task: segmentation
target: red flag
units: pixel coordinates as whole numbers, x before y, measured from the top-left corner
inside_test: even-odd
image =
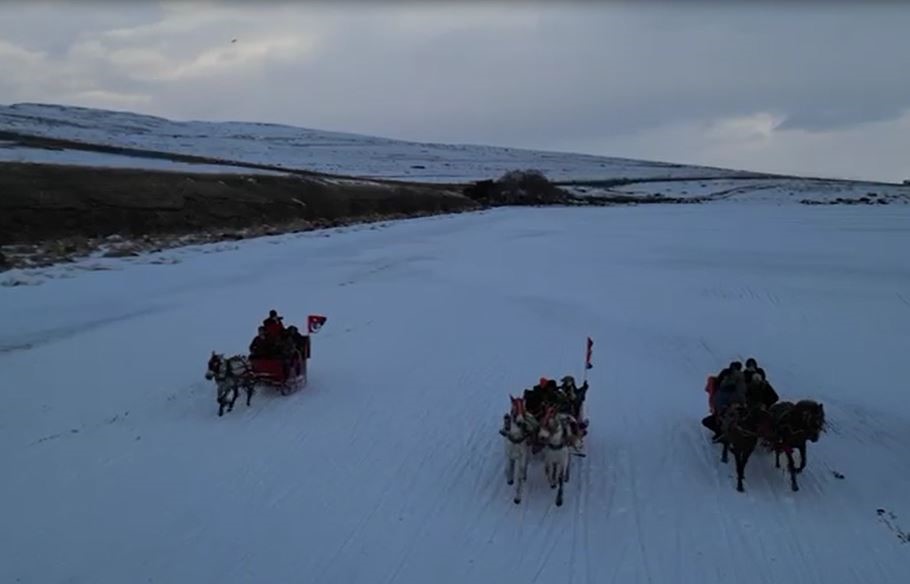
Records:
[[[586,363],[586,369],[591,369],[593,366],[591,362],[592,356],[593,341],[589,336],[587,339]]]
[[[316,315],[308,315],[308,330],[311,334],[319,331],[327,320],[326,316]]]

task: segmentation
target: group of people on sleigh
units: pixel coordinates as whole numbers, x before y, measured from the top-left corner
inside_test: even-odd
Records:
[[[584,436],[586,433],[587,421],[582,418],[582,409],[589,386],[587,381],[583,382],[582,386],[578,387],[573,376],[566,375],[558,385],[555,380],[541,377],[537,385],[532,388],[524,390],[523,397],[525,410],[540,422],[551,407],[559,414],[568,414],[574,421],[572,430],[575,435]]]
[[[310,350],[309,337],[300,333],[296,326],[284,326],[282,317],[278,315],[277,310],[271,310],[268,317],[259,328],[257,336],[252,340],[249,347],[250,359],[282,359],[286,364],[295,358],[297,353],[304,359],[308,359]]]
[[[702,420],[702,424],[714,433],[713,440],[718,440],[720,436],[720,421],[725,410],[736,403],[756,405],[766,409],[778,402],[779,396],[767,379],[765,371],[760,367],[754,358],[746,359],[745,368],[740,361],[734,361],[717,375],[710,378],[705,389],[708,394],[708,398],[710,414]]]

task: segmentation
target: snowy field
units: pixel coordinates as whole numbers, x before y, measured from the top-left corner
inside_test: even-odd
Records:
[[[905,583],[910,566],[910,469],[910,410],[901,369],[910,341],[910,209],[903,207],[809,207],[745,204],[582,209],[509,209],[178,250],[155,256],[49,269],[41,286],[0,287],[0,363],[3,403],[0,413],[0,518],[0,582],[388,583],[565,582]],[[798,494],[765,453],[754,456],[746,472],[746,493],[735,492],[732,465],[724,466],[699,423],[706,410],[705,377],[732,359],[755,355],[784,399],[822,399],[831,428],[810,451]],[[516,507],[504,479],[502,439],[496,434],[509,397],[543,376],[581,375],[585,335],[595,338],[586,459],[575,458],[564,507],[556,508],[539,462],[532,465],[525,501]],[[311,312],[328,315],[326,327],[314,337],[310,387],[289,397],[258,394],[251,405],[217,419],[213,387],[202,378],[210,350],[244,351],[259,321],[274,307],[298,324]]]
[[[881,200],[891,203],[905,204],[910,203],[910,186],[866,183],[800,179],[757,179],[735,180],[720,179],[715,180],[651,182],[619,186],[613,189],[627,194],[642,195],[659,194],[667,197],[688,198],[706,198],[733,201],[743,200],[786,203],[806,200],[820,202],[834,201],[838,199],[847,200],[859,200],[864,198],[874,202]]]
[[[226,165],[184,163],[165,159],[129,156],[117,154],[68,149],[45,149],[0,143],[0,162],[12,162],[69,165],[108,168],[140,168],[146,170],[174,172],[232,174],[254,174],[287,175],[281,172]]]
[[[595,179],[626,177],[668,177],[737,176],[736,171],[569,153],[548,152],[470,145],[431,144],[270,124],[235,122],[182,122],[138,114],[65,106],[34,104],[16,104],[11,106],[0,106],[0,130],[50,138],[73,140],[87,143],[208,157],[224,160],[355,176],[435,182],[465,182],[499,177],[508,170],[534,168],[541,170],[552,180]],[[157,168],[146,164],[140,157],[131,161],[136,168]],[[92,164],[79,158],[72,164]],[[156,160],[146,159],[153,166]]]

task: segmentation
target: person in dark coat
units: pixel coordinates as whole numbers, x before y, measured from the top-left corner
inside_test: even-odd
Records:
[[[525,393],[525,402],[526,410],[537,419],[541,419],[547,406],[553,404],[553,393],[555,393],[555,383],[547,379],[542,377],[537,385]]]
[[[737,362],[731,362],[728,366],[721,370],[715,377],[715,387],[719,387],[724,381],[729,374],[736,366]]]
[[[726,408],[735,403],[741,403],[745,401],[746,397],[746,385],[741,363],[735,361],[731,366],[727,374],[717,388],[714,395],[714,406],[716,415],[721,415]]]
[[[581,387],[577,387],[573,376],[565,376],[563,379],[559,389],[566,406],[566,411],[574,417],[580,419],[582,406],[585,400],[586,393],[589,387],[588,382],[585,380]]]
[[[570,427],[573,435],[582,438],[587,435],[588,422],[583,417],[582,411],[585,398],[589,386],[587,380],[584,381],[581,387],[577,387],[573,376],[568,375],[562,378],[558,393],[562,396],[562,413],[566,413],[571,416]]]
[[[285,333],[287,337],[293,345],[300,353],[303,358],[308,358],[308,344],[309,340],[308,337],[301,334],[296,326],[292,325],[287,328]]]
[[[260,358],[273,356],[275,352],[275,346],[273,341],[267,336],[265,327],[260,325],[257,335],[250,344],[249,348],[250,356],[253,358]]]
[[[754,371],[750,377],[746,384],[746,403],[760,405],[769,408],[779,400],[779,396],[770,383],[766,381],[761,373]]]
[[[525,389],[523,395],[526,411],[531,415],[538,418],[538,414],[542,409],[542,397],[540,394],[539,386],[535,386],[531,388]]]
[[[749,383],[753,375],[757,373],[760,374],[761,378],[767,381],[767,376],[765,372],[762,368],[758,366],[757,362],[754,358],[750,358],[746,360],[744,373],[745,379],[747,383]]]
[[[746,401],[746,386],[742,368],[742,362],[735,361],[719,373],[715,381],[715,388],[711,400],[712,414],[702,419],[702,424],[714,433],[712,440],[716,441],[720,436],[720,420],[724,410],[730,405]]]
[[[544,385],[542,393],[544,405],[545,408],[550,406],[555,407],[557,411],[561,410],[564,401],[563,396],[559,391],[556,381],[548,379]]]

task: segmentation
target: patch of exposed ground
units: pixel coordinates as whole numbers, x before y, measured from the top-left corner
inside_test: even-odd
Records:
[[[479,208],[479,204],[447,186],[394,184],[355,180],[340,181],[323,177],[196,174],[127,169],[109,169],[41,164],[0,163],[0,269],[43,266],[68,261],[104,250],[105,254],[125,256],[176,246],[341,226],[356,223],[465,211]]]

